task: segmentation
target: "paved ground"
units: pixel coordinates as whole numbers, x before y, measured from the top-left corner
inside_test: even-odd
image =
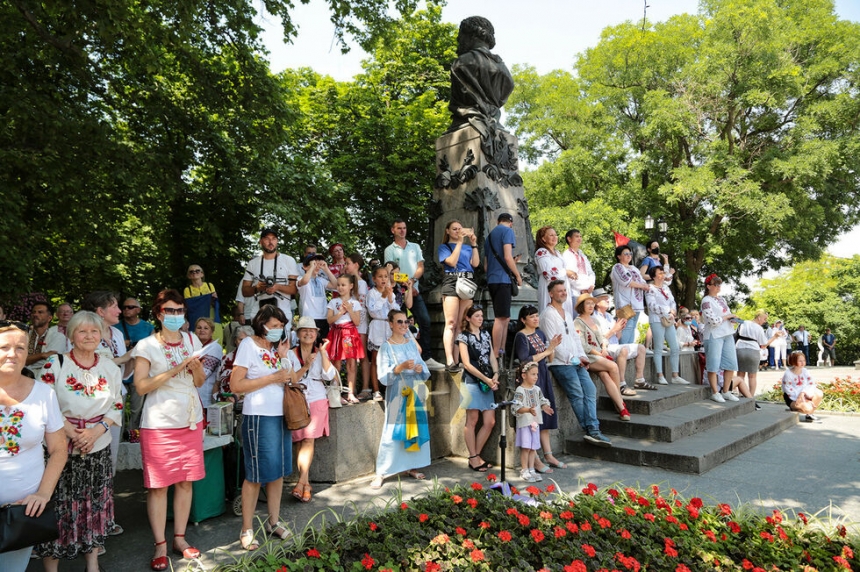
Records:
[[[615,483],[646,487],[654,483],[675,488],[684,495],[737,505],[744,502],[759,510],[788,509],[841,520],[860,533],[860,416],[824,415],[822,424],[798,424],[770,440],[702,475],[681,474],[659,469],[593,461],[571,455],[560,457],[570,466],[551,475],[562,490],[576,491],[589,481],[602,487]],[[152,551],[152,539],[146,519],[145,500],[139,471],[123,471],[117,478],[117,519],[126,529],[125,535],[108,539],[107,554],[100,559],[104,571],[146,572]],[[302,504],[285,495],[281,517],[300,528],[310,521],[318,522],[324,515],[329,521],[336,514],[367,508],[371,501],[382,507],[397,491],[398,483],[390,478],[380,493],[368,489],[369,477],[333,485],[317,485],[312,503]],[[212,569],[217,562],[227,562],[240,553],[238,542],[240,519],[229,513],[188,528],[188,539],[204,552],[200,566],[172,556],[172,563],[176,570]],[[429,479],[436,478],[445,486],[470,482],[484,475],[467,470],[464,458],[437,460],[425,471]],[[835,377],[860,377],[860,372],[846,368],[812,369],[817,380],[826,381]],[[426,491],[430,481],[419,482],[411,479],[402,482],[402,495],[408,498]],[[782,376],[780,372],[766,372],[761,375],[758,391],[766,390]],[[61,562],[60,571],[81,570],[84,561]],[[519,483],[518,472],[508,470],[506,476],[514,484]],[[28,572],[42,571],[41,563],[32,560]]]

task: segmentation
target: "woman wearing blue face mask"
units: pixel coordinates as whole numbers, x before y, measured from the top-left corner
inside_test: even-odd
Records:
[[[165,533],[167,513],[167,493],[169,485],[175,485],[174,507],[173,551],[187,559],[199,558],[200,551],[190,546],[184,537],[191,506],[192,482],[203,479],[205,475],[203,456],[203,412],[197,390],[205,381],[205,374],[200,359],[192,354],[203,347],[197,337],[180,331],[185,322],[185,300],[178,291],[170,289],[159,293],[153,305],[152,314],[157,320],[156,333],[138,342],[132,354],[135,360],[135,388],[145,399],[142,411],[140,435],[144,485],[148,490],[147,510],[155,542],[155,552],[150,564],[152,570],[166,570],[169,566]]]
[[[283,488],[283,478],[292,472],[292,444],[291,433],[286,427],[283,416],[284,384],[296,378],[288,357],[289,343],[283,334],[287,319],[283,311],[276,306],[264,305],[253,319],[252,326],[255,335],[244,339],[236,351],[230,383],[232,391],[245,394],[242,424],[243,453],[246,476],[242,486],[242,528],[239,541],[245,550],[257,549],[260,543],[254,537],[254,516],[261,485],[266,484],[268,515],[265,525],[266,532],[281,539],[286,539],[290,534],[286,525],[280,521],[279,512]]]

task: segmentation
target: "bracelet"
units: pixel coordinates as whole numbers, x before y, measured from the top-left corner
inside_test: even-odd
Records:
[[[102,425],[105,429],[105,433],[109,432],[110,428],[108,424],[107,423],[103,421],[99,421],[98,424]]]

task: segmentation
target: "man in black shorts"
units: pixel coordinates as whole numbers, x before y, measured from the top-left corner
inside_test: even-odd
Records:
[[[513,217],[508,213],[501,213],[498,217],[498,224],[489,234],[485,243],[485,268],[489,292],[492,300],[495,319],[492,332],[493,346],[497,356],[505,349],[510,313],[512,296],[511,291],[512,277],[516,280],[518,286],[522,286],[522,279],[516,264],[519,256],[513,257],[513,250],[516,245],[515,233],[512,228],[513,224]]]

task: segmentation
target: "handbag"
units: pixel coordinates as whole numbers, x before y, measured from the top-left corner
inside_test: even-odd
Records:
[[[341,398],[341,386],[339,381],[336,377],[330,384],[326,386],[326,393],[330,409],[333,408],[341,408],[343,404]]]
[[[283,406],[284,420],[288,430],[296,430],[304,428],[310,424],[310,411],[304,394],[305,384],[289,382],[284,387]]]
[[[57,517],[53,500],[46,504],[40,516],[34,517],[25,515],[26,505],[17,505],[7,504],[0,507],[0,553],[18,550],[38,544],[55,540],[59,537]]]
[[[455,288],[457,295],[460,299],[467,300],[473,299],[478,287],[476,283],[472,280],[463,275],[459,275],[456,284]]]
[[[661,325],[665,328],[671,327],[675,324],[674,320],[670,317],[665,316],[661,316],[660,319]]]
[[[628,304],[620,308],[616,309],[616,319],[626,319],[628,320],[632,318],[636,315],[636,312],[633,310],[632,305]]]

